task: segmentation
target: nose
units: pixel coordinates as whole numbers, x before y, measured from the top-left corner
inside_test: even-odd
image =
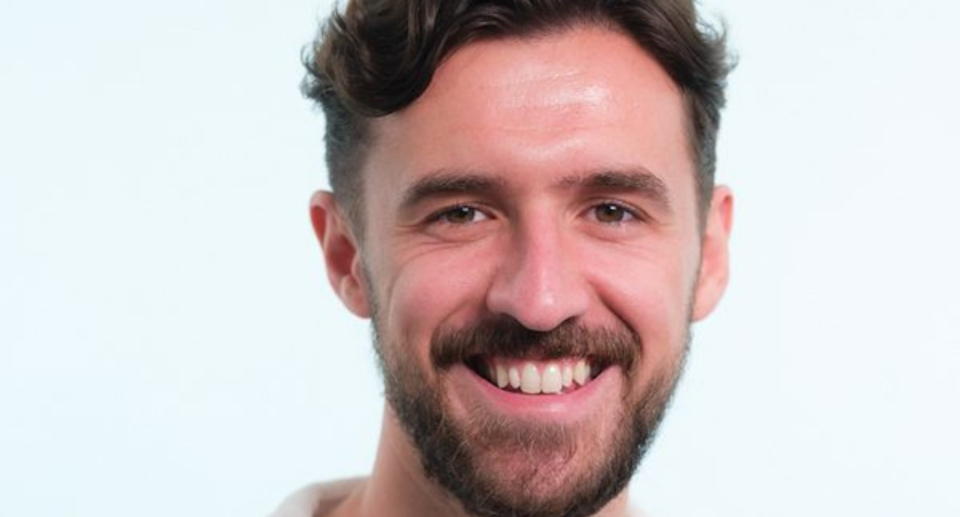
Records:
[[[486,301],[488,309],[495,314],[510,316],[530,330],[549,331],[584,314],[588,308],[590,296],[582,271],[585,265],[580,262],[573,252],[572,245],[560,229],[548,224],[529,225],[529,227],[516,231],[490,286]]]

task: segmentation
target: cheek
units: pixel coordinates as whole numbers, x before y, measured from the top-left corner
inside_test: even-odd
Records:
[[[651,250],[633,250],[619,256],[612,255],[598,262],[595,284],[599,295],[609,311],[641,336],[643,345],[641,375],[647,377],[654,371],[675,360],[685,345],[689,320],[689,306],[693,281],[692,266],[680,260],[668,260],[667,257],[677,258],[677,254]]]
[[[403,261],[387,272],[386,278],[391,279],[379,297],[380,304],[381,332],[387,334],[395,342],[404,343],[416,357],[426,365],[431,336],[440,327],[460,327],[473,321],[480,317],[491,266],[482,261],[472,259],[466,260],[463,254],[438,251],[416,256]]]

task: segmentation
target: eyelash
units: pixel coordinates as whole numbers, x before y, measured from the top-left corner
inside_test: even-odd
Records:
[[[609,222],[597,221],[602,224],[609,225],[617,225],[632,222],[644,222],[649,219],[646,213],[636,207],[618,200],[608,199],[600,199],[589,206],[588,211],[595,219],[597,210],[605,207],[616,207],[631,219],[618,221]],[[432,213],[426,218],[425,223],[430,224],[444,223],[451,224],[458,224],[444,219],[449,216],[455,215],[458,210],[469,209],[487,219],[492,218],[487,212],[474,204],[466,203],[457,203],[457,204],[445,207]]]
[[[589,211],[595,216],[597,210],[606,207],[615,207],[631,218],[630,220],[611,222],[606,223],[599,221],[603,224],[617,225],[632,222],[644,222],[648,220],[647,214],[638,208],[622,201],[609,199],[602,199],[590,206]]]
[[[442,208],[428,216],[425,222],[428,224],[444,223],[451,224],[456,224],[449,221],[445,221],[444,218],[453,215],[459,210],[468,209],[474,211],[475,213],[484,215],[487,219],[491,217],[485,212],[476,206],[468,203],[459,203],[454,205]]]

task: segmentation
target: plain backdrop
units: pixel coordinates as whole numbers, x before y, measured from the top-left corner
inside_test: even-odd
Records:
[[[333,4],[317,0],[120,2],[116,0],[4,2],[0,6],[0,516],[265,516],[291,490],[310,481],[367,473],[372,463],[383,405],[366,323],[352,317],[331,294],[308,220],[308,196],[325,185],[321,118],[299,94],[300,52]],[[943,0],[748,1],[716,0],[704,4],[707,13],[724,15],[741,64],[732,77],[720,145],[719,178],[737,193],[732,284],[713,318],[697,327],[690,367],[659,439],[632,486],[634,499],[656,517],[945,516],[960,516],[960,413],[958,196],[960,4]]]

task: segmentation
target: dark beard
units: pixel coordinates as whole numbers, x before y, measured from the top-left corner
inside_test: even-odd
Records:
[[[483,517],[585,517],[596,513],[625,489],[651,443],[683,369],[687,345],[667,371],[658,372],[639,397],[626,390],[607,443],[602,436],[589,436],[581,430],[510,421],[472,413],[462,424],[449,415],[442,393],[427,384],[424,374],[399,343],[391,343],[385,350],[378,338],[375,316],[374,337],[386,386],[386,398],[416,448],[425,474],[453,495],[470,514]],[[621,367],[628,388],[632,386],[642,348],[639,336],[625,328],[593,330],[570,323],[548,332],[530,331],[509,317],[483,321],[468,328],[436,332],[431,341],[431,360],[439,376],[478,353],[546,359],[589,356],[593,365]],[[492,466],[498,456],[522,459],[529,469],[503,484],[499,483]],[[569,464],[584,442],[601,447],[598,454],[581,456],[579,465]],[[557,471],[568,471],[565,476],[552,476]]]

